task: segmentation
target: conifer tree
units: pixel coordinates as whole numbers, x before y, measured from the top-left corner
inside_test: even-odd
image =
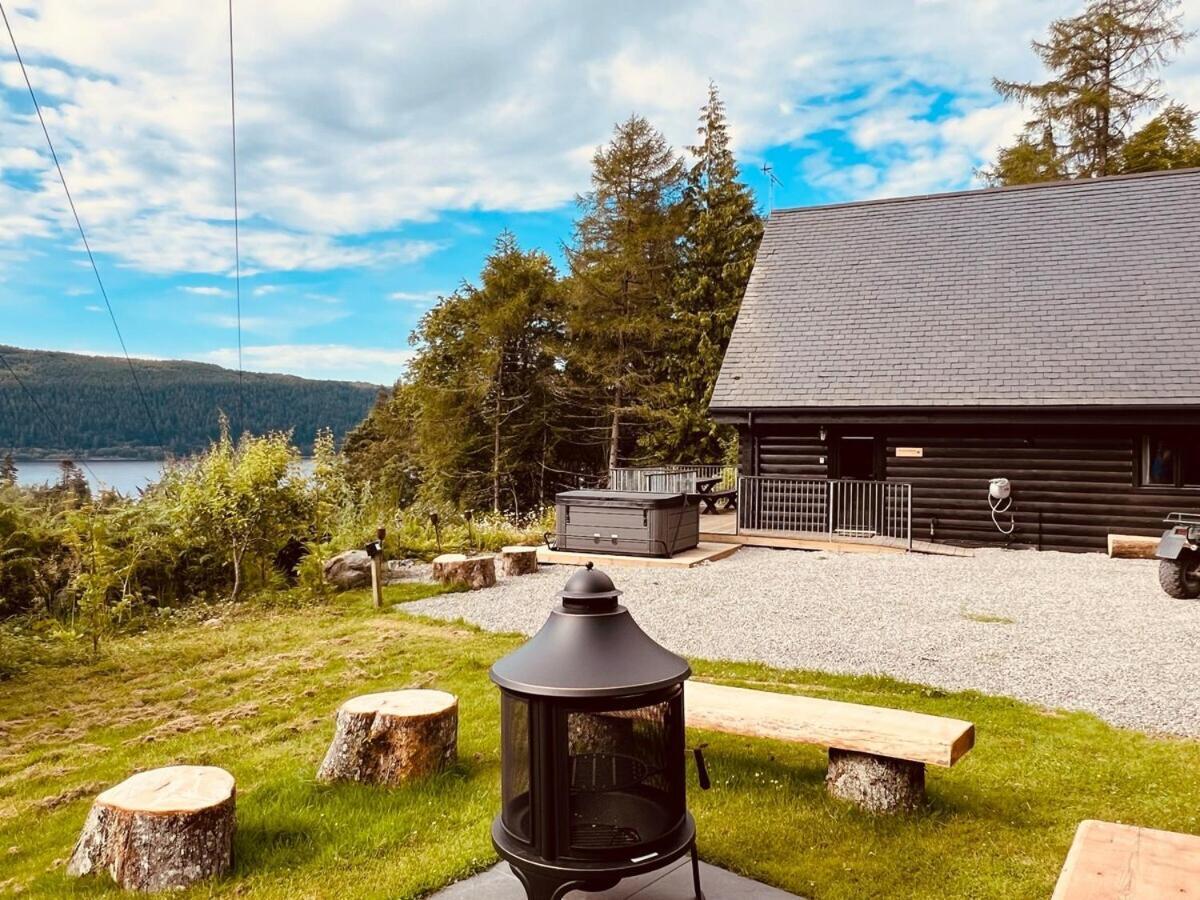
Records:
[[[665,349],[679,238],[684,224],[680,199],[685,175],[682,163],[660,133],[636,114],[617,126],[612,141],[593,155],[592,191],[576,199],[582,214],[575,224],[574,245],[567,250],[571,271],[568,307],[569,355],[567,360],[577,401],[587,402],[597,413],[597,444],[604,447],[609,467],[617,466],[631,443],[631,425],[644,418],[645,408],[655,403],[657,355]]]
[[[1178,0],[1093,0],[1080,15],[1052,22],[1047,40],[1032,42],[1032,48],[1053,76],[1043,83],[993,80],[999,94],[1031,109],[1032,117],[1017,144],[1001,151],[996,165],[982,174],[993,184],[1025,183],[1063,174],[1069,177],[1100,177],[1117,173],[1121,168],[1120,149],[1137,114],[1158,106],[1163,99],[1156,73],[1192,35],[1182,30]]]
[[[424,315],[412,339],[419,349],[410,370],[400,414],[412,416],[413,456],[430,499],[448,499],[472,508],[486,503],[496,510],[531,506],[542,499],[544,465],[556,439],[551,433],[555,416],[546,408],[554,402],[553,389],[558,373],[554,351],[562,331],[557,275],[548,256],[540,251],[523,252],[510,232],[500,235],[483,269],[479,285],[465,284]],[[379,415],[372,427],[388,429]],[[349,445],[357,453],[358,439]]]
[[[1132,173],[1192,167],[1200,167],[1200,140],[1196,132],[1197,114],[1180,104],[1172,103],[1129,138],[1121,149],[1121,172]]]
[[[724,104],[715,84],[710,83],[707,101],[700,111],[697,143],[687,149],[694,162],[688,171],[684,199],[686,222],[673,298],[671,353],[662,356],[661,377],[666,389],[664,400],[641,443],[649,456],[660,461],[711,462],[723,459],[734,431],[717,425],[708,414],[708,404],[752,268],[763,228],[750,188],[740,180],[736,161],[731,149]]]

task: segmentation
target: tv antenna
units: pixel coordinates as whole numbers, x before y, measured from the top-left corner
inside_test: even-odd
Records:
[[[783,187],[783,183],[775,176],[773,167],[768,163],[764,162],[761,168],[762,172],[768,181],[768,215],[773,211],[775,188],[776,186]]]

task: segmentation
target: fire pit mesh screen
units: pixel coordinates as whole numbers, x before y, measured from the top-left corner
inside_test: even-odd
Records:
[[[501,737],[504,749],[501,778],[503,809],[503,819],[506,826],[513,835],[527,841],[531,840],[529,799],[530,781],[529,703],[506,693],[502,697]]]
[[[601,850],[650,842],[662,836],[677,822],[683,807],[683,789],[670,783],[670,773],[679,769],[668,765],[673,705],[668,701],[635,709],[597,712],[569,711],[567,724],[569,775],[570,846],[578,851]]]

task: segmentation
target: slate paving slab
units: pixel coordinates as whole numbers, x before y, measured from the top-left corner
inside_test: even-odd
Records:
[[[690,863],[686,857],[662,869],[622,881],[613,889],[596,893],[573,891],[567,895],[566,900],[694,900]],[[457,883],[434,895],[430,900],[526,900],[525,892],[506,864],[502,863],[471,878]],[[701,880],[706,900],[803,900],[795,895],[740,876],[723,869],[701,862]]]

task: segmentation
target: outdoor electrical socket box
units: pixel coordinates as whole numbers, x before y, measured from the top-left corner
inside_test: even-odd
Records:
[[[632,492],[593,490],[576,490],[556,494],[556,550],[607,553],[625,555],[669,557],[678,552],[695,547],[699,541],[699,500],[682,493]]]

